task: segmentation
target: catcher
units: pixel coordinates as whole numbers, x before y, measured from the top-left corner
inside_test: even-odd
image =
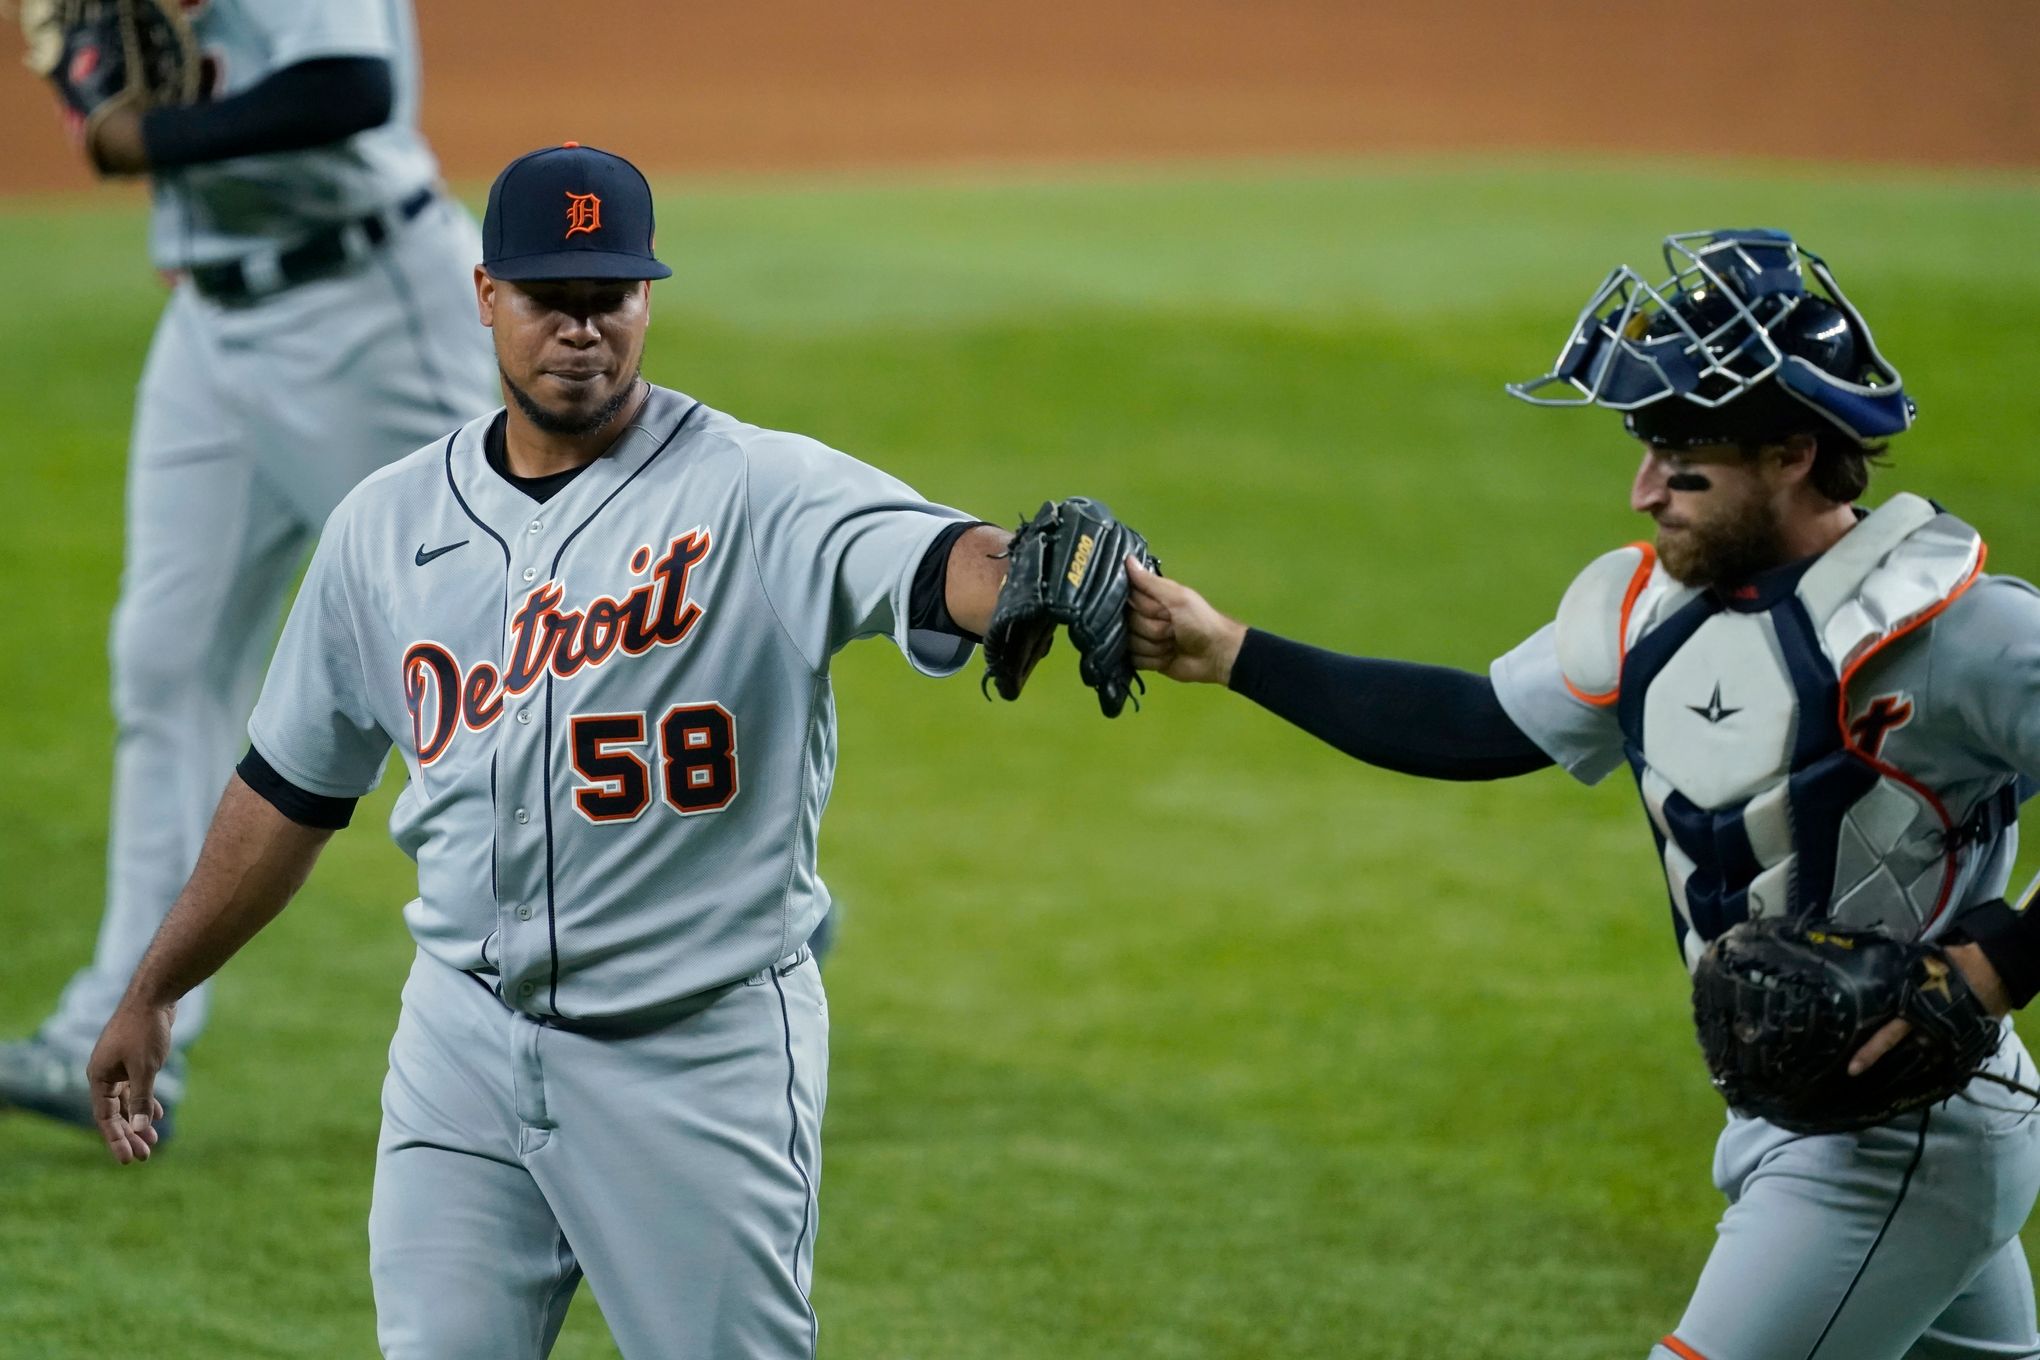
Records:
[[[1238,624],[1186,587],[1134,568],[1135,664],[1178,680],[1225,684],[1363,761],[1425,778],[1494,779],[1559,765],[1589,784],[1629,764],[1662,856],[1676,945],[1689,970],[1703,1051],[1730,1110],[1713,1165],[1730,1207],[1683,1319],[1648,1352],[1656,1360],[1943,1360],[2040,1356],[2033,1284],[2017,1235],[2040,1193],[2040,1131],[2033,1065],[2005,1016],[2040,992],[2040,919],[2005,902],[2022,781],[2040,774],[2040,594],[2022,581],[1983,574],[1984,543],[1962,520],[1911,494],[1862,511],[1873,456],[1913,422],[1914,404],[1824,263],[1777,230],[1676,234],[1664,243],[1671,278],[1655,286],[1625,267],[1612,272],[1578,319],[1551,374],[1508,390],[1533,403],[1614,408],[1642,447],[1630,505],[1656,522],[1655,540],[1609,552],[1578,575],[1550,623],[1480,674],[1328,653]]]

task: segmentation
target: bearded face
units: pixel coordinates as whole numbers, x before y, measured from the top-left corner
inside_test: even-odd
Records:
[[[1677,469],[1665,477],[1677,493],[1664,496],[1650,509],[1657,524],[1656,547],[1666,572],[1684,585],[1699,587],[1736,584],[1787,560],[1784,526],[1769,490],[1751,468],[1724,459],[1697,469],[1681,460],[1671,460]]]
[[[1669,517],[1659,519],[1657,541],[1659,555],[1669,575],[1683,584],[1698,587],[1736,584],[1786,561],[1783,529],[1778,512],[1760,485],[1717,488],[1715,494],[1701,498],[1674,523]]]

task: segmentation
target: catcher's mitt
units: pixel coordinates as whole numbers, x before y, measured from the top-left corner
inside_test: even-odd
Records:
[[[1116,717],[1139,682],[1132,665],[1127,613],[1129,585],[1123,562],[1130,553],[1152,569],[1159,569],[1142,536],[1118,520],[1099,502],[1080,497],[1045,503],[1032,519],[1021,524],[1007,550],[1009,566],[984,637],[987,670],[983,681],[1007,700],[1017,699],[1033,667],[1049,651],[1057,624],[1066,625],[1079,654],[1081,679],[1096,692],[1104,716]]]
[[[113,110],[190,103],[199,97],[202,62],[196,38],[178,0],[21,0],[20,17],[27,46],[27,65],[52,82],[65,115],[98,165],[94,138],[99,125]]]
[[[1877,931],[1810,922],[1767,920],[1740,923],[1711,943],[1694,972],[1693,1007],[1701,1046],[1717,1089],[1734,1109],[1804,1134],[1860,1130],[1950,1097],[1979,1075],[1981,1066],[1996,1050],[2001,1028],[1939,947],[1901,941]],[[1853,1055],[1888,1022],[1902,1018],[1912,1025],[1904,1040],[1861,1074],[1852,1078],[1846,1070]]]

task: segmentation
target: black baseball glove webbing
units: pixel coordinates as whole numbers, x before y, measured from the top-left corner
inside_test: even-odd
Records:
[[[1018,698],[1033,668],[1050,649],[1057,626],[1065,626],[1080,655],[1080,678],[1096,692],[1104,716],[1116,717],[1136,690],[1145,689],[1133,668],[1127,615],[1130,587],[1124,563],[1129,554],[1151,569],[1160,569],[1144,538],[1095,500],[1080,497],[1044,503],[1039,512],[1019,526],[1007,550],[1008,570],[984,636],[986,670],[982,684],[1009,701]]]
[[[1902,941],[1876,930],[1772,919],[1740,923],[1711,943],[1693,975],[1693,1009],[1699,1040],[1715,1085],[1732,1108],[1799,1133],[1829,1133],[1863,1129],[1949,1098],[1979,1076],[2040,1100],[2040,1093],[1982,1068],[1999,1046],[2002,1029],[1939,946]],[[1910,1031],[1898,1045],[1858,1076],[1847,1073],[1852,1056],[1894,1018],[1909,1021]]]

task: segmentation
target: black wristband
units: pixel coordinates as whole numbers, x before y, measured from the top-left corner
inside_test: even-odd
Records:
[[[977,643],[983,639],[954,621],[946,605],[946,583],[948,562],[955,545],[965,533],[983,523],[979,521],[959,521],[944,528],[929,545],[918,565],[910,593],[909,627],[916,630],[941,632]]]
[[[2040,993],[2040,914],[2030,911],[2020,912],[2002,898],[1986,902],[1963,913],[1944,938],[1943,943],[1973,943],[1979,948],[1998,975],[2013,1009],[2021,1009]]]
[[[248,786],[288,819],[301,825],[318,829],[335,830],[345,828],[350,822],[357,799],[316,794],[292,783],[280,773],[251,745],[237,768],[237,774]]]

